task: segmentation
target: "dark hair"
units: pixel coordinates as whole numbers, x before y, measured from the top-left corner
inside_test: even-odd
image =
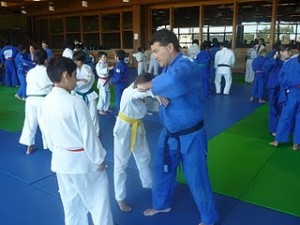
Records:
[[[70,59],[65,57],[59,56],[58,57],[54,57],[49,59],[47,68],[47,72],[48,76],[53,83],[58,83],[61,81],[62,75],[65,71],[71,76],[73,71],[75,71],[77,67],[75,63]]]
[[[79,43],[78,42],[75,46],[75,49],[79,49],[83,50],[84,48],[83,44]]]
[[[116,57],[120,60],[124,60],[126,56],[126,54],[124,50],[116,50],[115,53]]]
[[[44,65],[47,58],[47,52],[43,49],[39,49],[41,48],[37,49],[36,49],[33,54],[34,56],[34,62],[38,65]]]
[[[47,41],[46,40],[42,40],[42,42],[40,43],[44,44],[49,45]]]
[[[27,49],[25,47],[23,44],[19,44],[17,47],[17,48],[19,52],[22,52]]]
[[[138,49],[138,52],[141,52],[145,49],[142,47],[138,47],[137,51]]]
[[[192,42],[192,44],[196,44],[199,45],[199,40],[198,39],[194,39]]]
[[[152,45],[156,42],[159,42],[161,46],[167,47],[166,46],[170,43],[172,43],[176,52],[178,52],[180,51],[179,42],[175,34],[171,31],[166,29],[162,29],[155,32],[152,36],[149,42],[151,46]]]
[[[82,51],[75,51],[73,55],[73,60],[84,62],[85,62],[86,58],[86,56],[84,52]]]
[[[287,50],[287,51],[291,49],[289,45],[285,44],[282,44],[278,46],[277,49],[278,52]]]
[[[103,55],[107,56],[107,53],[103,51],[99,51],[98,53],[98,57],[101,58]]]
[[[138,84],[145,83],[150,81],[155,78],[155,77],[156,76],[151,73],[144,73],[140,75],[139,75],[134,82],[134,88],[136,88]]]

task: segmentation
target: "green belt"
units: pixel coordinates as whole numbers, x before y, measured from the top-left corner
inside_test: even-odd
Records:
[[[84,93],[77,91],[75,92],[79,95],[82,96],[83,99],[86,103],[87,105],[88,103],[87,95],[93,92],[94,91],[92,87],[90,90]]]

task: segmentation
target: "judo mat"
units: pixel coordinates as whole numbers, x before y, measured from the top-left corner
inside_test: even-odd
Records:
[[[22,129],[25,113],[24,115],[25,106],[25,102],[19,100],[14,97],[18,89],[16,88],[9,88],[1,86],[0,87],[0,128],[4,130],[12,132],[21,130]]]
[[[247,117],[210,140],[209,145],[208,161],[210,177],[214,192],[223,194],[248,202],[293,215],[300,216],[300,209],[299,205],[300,197],[300,181],[299,177],[300,171],[300,152],[293,151],[291,147],[291,143],[283,145],[277,148],[269,145],[273,138],[268,132],[267,128],[268,120],[268,105],[264,105]],[[178,173],[178,180],[185,183],[183,174]]]

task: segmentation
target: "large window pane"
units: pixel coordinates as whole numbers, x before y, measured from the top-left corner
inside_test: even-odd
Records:
[[[74,17],[67,17],[66,20],[66,32],[80,32],[80,17],[78,16]]]
[[[38,40],[39,44],[42,40],[46,40],[49,41],[48,38],[49,38],[48,25],[48,20],[44,19],[40,19],[42,20],[38,20],[37,23],[38,29],[36,29],[40,32],[37,32],[38,38]]]
[[[155,9],[153,10],[152,11],[152,33],[153,33],[157,30],[165,28],[170,29],[170,14],[169,9]]]
[[[289,44],[294,48],[296,48],[296,43],[300,41],[300,2],[298,1],[286,0],[280,0],[278,4],[278,11],[276,24],[275,41],[285,44]]]
[[[186,8],[178,8],[174,9],[174,27],[173,31],[177,36],[182,47],[189,47],[194,39],[199,39],[199,7],[188,7]]]
[[[103,36],[103,46],[107,48],[116,48],[116,49],[121,47],[120,37],[120,33],[104,33]]]
[[[87,32],[94,31],[99,31],[99,16],[97,15],[93,16],[84,16],[83,19],[83,31]]]
[[[123,48],[128,49],[132,49],[133,47],[133,32],[131,31],[123,31]]]
[[[210,41],[212,41],[215,37],[219,42],[223,42],[226,44],[230,47],[231,46],[232,36],[233,11],[233,4],[222,4],[220,5],[209,5],[204,7],[204,17],[203,36],[203,40]]]
[[[250,47],[255,40],[255,39],[262,38],[268,43],[270,40],[271,18],[272,16],[272,2],[268,1],[261,1],[257,2],[239,3],[238,6],[238,16],[237,37],[237,41],[236,46],[241,48],[245,47],[246,48]]]
[[[120,29],[120,14],[113,14],[109,15],[104,15],[102,18],[102,27],[103,31],[113,31],[111,30],[119,31]]]
[[[61,19],[53,19],[49,21],[50,25],[50,30],[51,34],[56,34],[63,33],[64,29],[63,24],[63,20]]]
[[[71,34],[66,34],[66,40],[68,41],[81,40],[81,36],[80,33],[69,33]]]
[[[50,41],[51,48],[61,49],[64,48],[64,36],[62,35],[52,35]]]
[[[98,49],[99,47],[99,33],[94,33],[92,34],[84,34],[83,38],[84,46],[85,46],[89,49]]]
[[[124,12],[123,15],[123,29],[125,30],[132,29],[133,27],[132,20],[133,20],[132,16],[132,12]]]

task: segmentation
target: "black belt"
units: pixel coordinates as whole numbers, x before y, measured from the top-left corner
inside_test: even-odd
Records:
[[[180,156],[181,145],[179,136],[187,135],[203,128],[204,124],[203,120],[202,120],[194,126],[189,128],[172,133],[166,129],[167,133],[167,134],[164,140],[164,150],[163,154],[164,160],[164,172],[168,172],[169,159],[168,142],[169,138],[171,138],[171,137],[176,139],[178,143],[177,146],[177,151]]]
[[[224,64],[219,64],[218,67],[232,67],[230,65]]]

